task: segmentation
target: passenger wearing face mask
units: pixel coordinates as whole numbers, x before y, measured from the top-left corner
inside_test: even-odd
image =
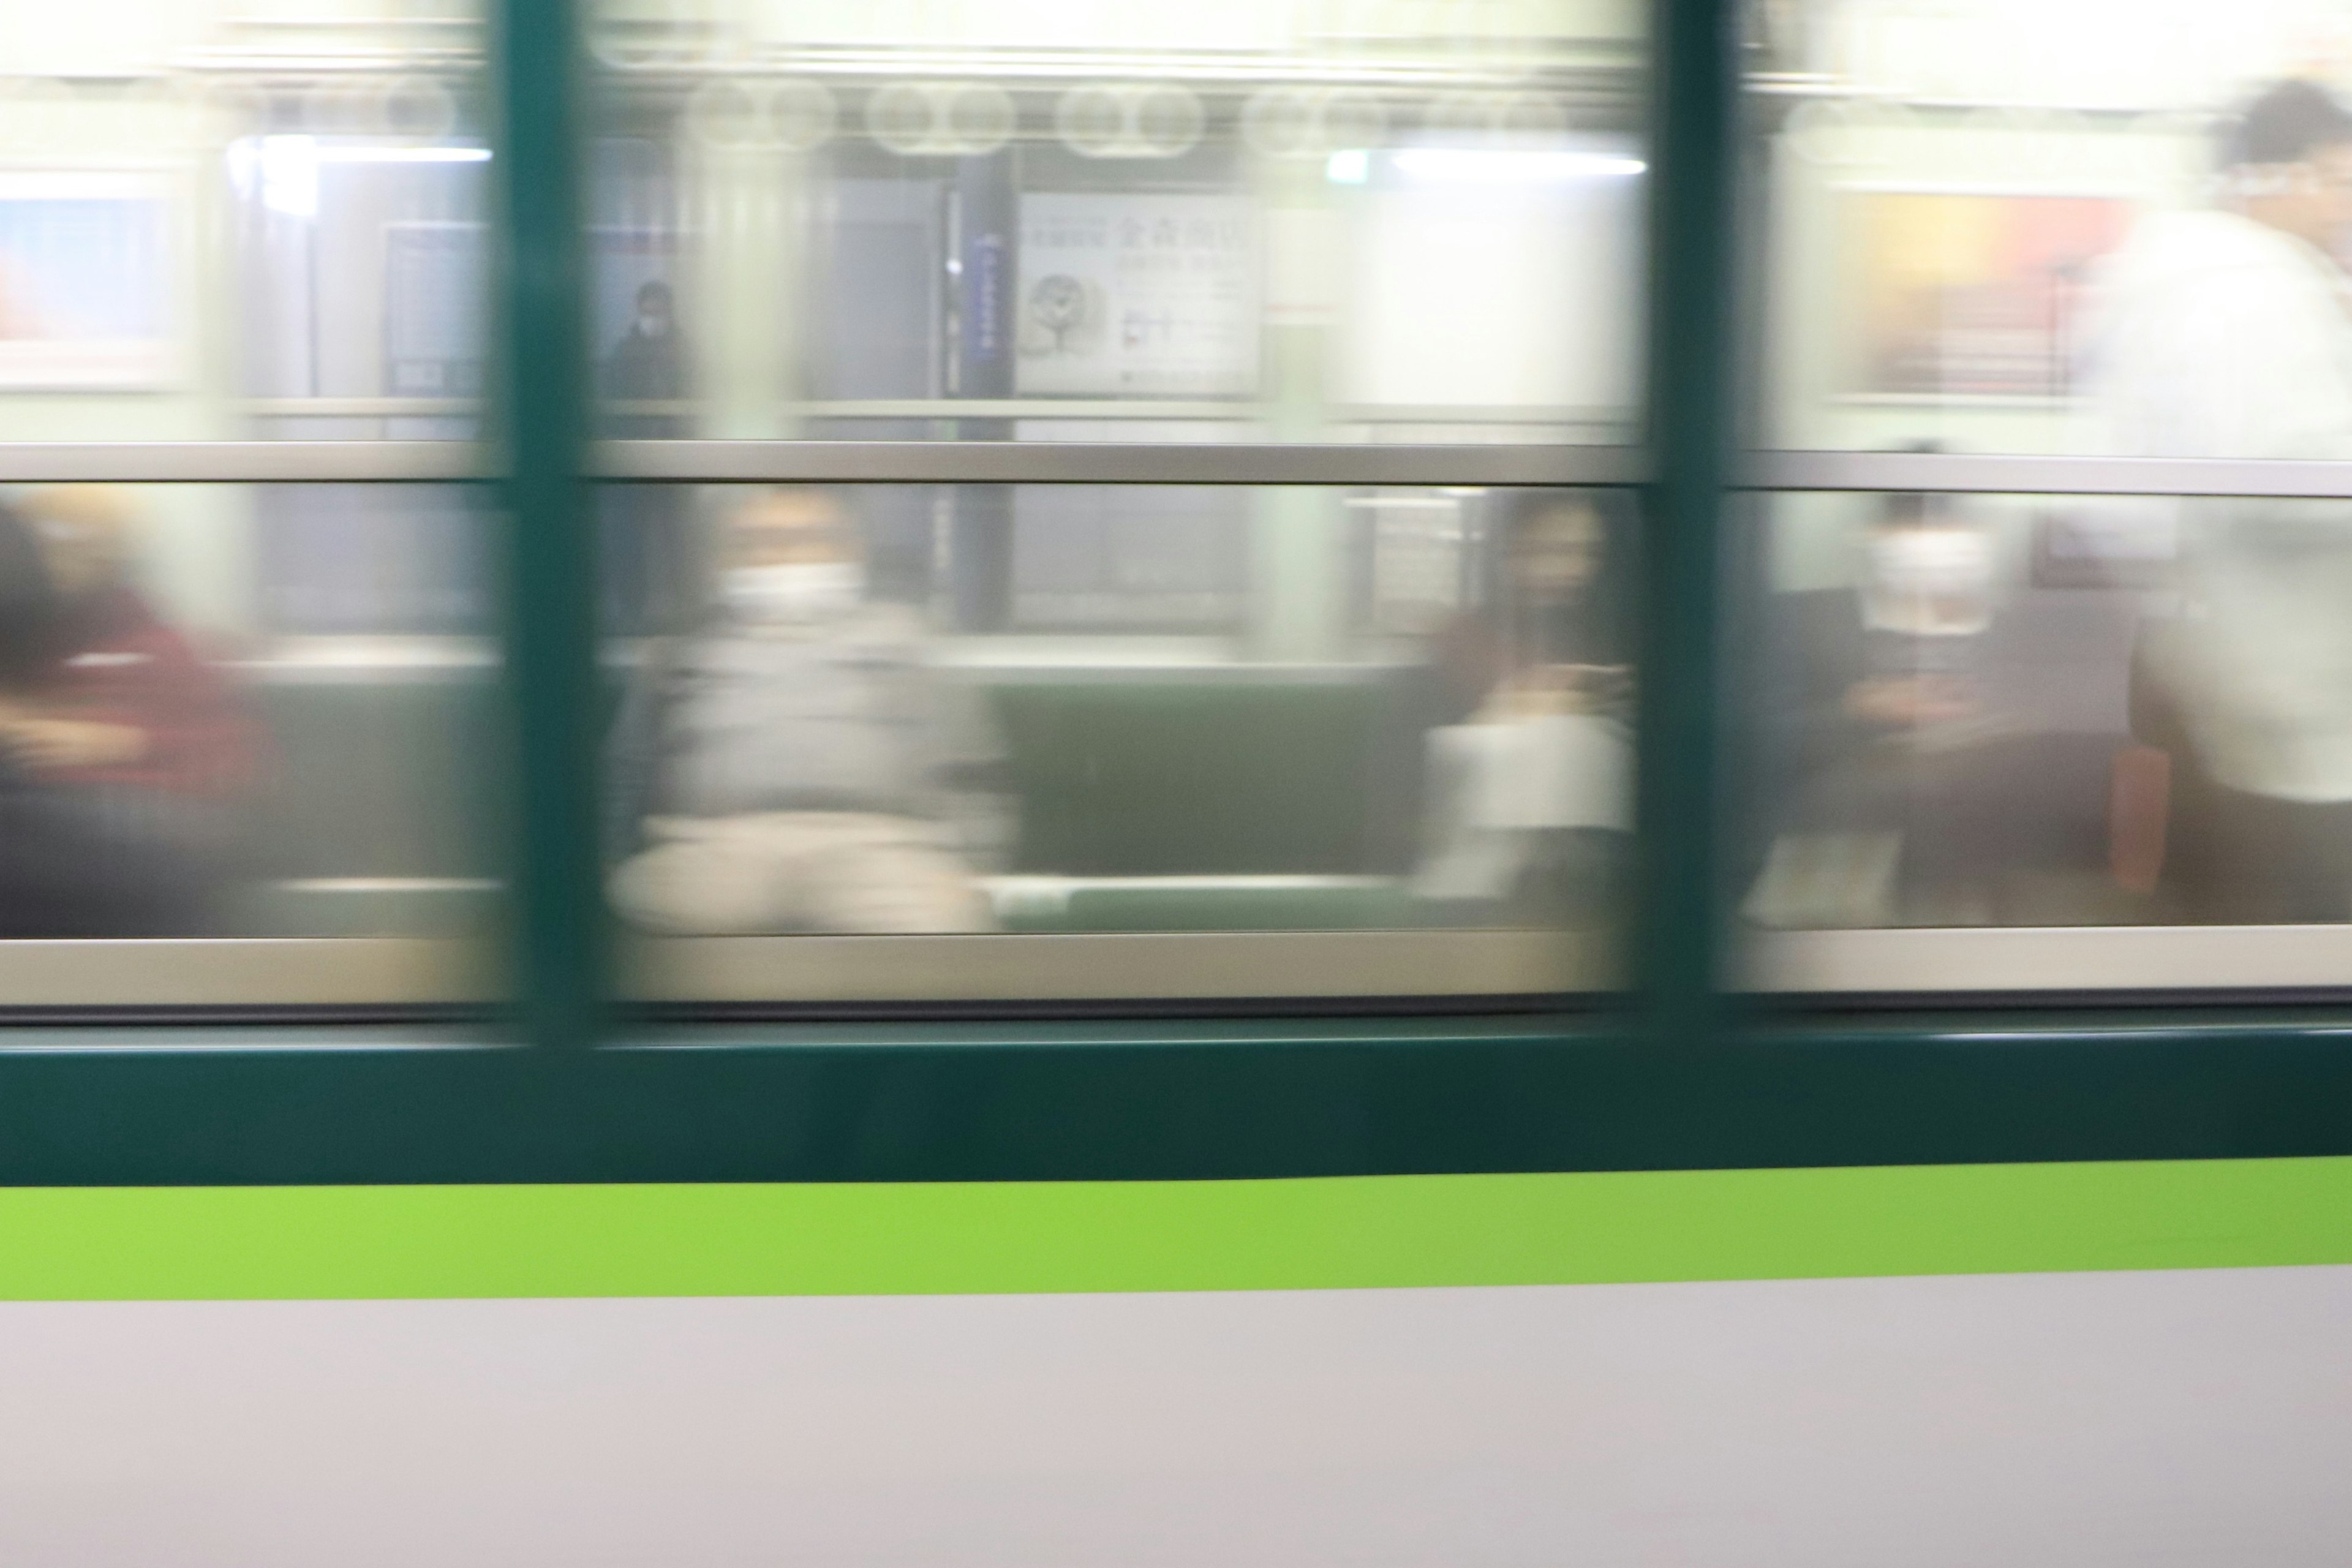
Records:
[[[667,485],[609,486],[601,497],[607,625],[625,635],[680,630],[691,611],[694,564],[689,545],[688,492]],[[603,422],[605,435],[617,438],[660,439],[688,435],[690,423],[677,412],[641,405],[679,402],[689,395],[689,356],[668,284],[654,279],[640,286],[635,299],[635,314],[603,364],[602,396],[614,406]]]
[[[707,625],[656,651],[627,698],[613,740],[610,892],[621,915],[641,928],[667,934],[984,931],[992,922],[971,868],[993,837],[992,802],[972,786],[992,760],[985,724],[923,664],[921,623],[909,608],[868,600],[859,534],[835,501],[818,491],[766,492],[738,505],[720,542],[717,604]]]
[[[1890,494],[1864,532],[1855,586],[1779,595],[1774,602],[1766,676],[1777,688],[1766,732],[1781,752],[1771,766],[1785,776],[1758,795],[1769,804],[1766,853],[1746,911],[1761,925],[1780,926],[1982,923],[1996,917],[2001,874],[2034,858],[2016,795],[2019,768],[1987,680],[1997,642],[1993,544],[1987,529],[1943,496]]]
[[[642,284],[635,296],[635,313],[628,329],[615,344],[604,366],[604,396],[616,402],[666,402],[688,396],[688,362],[685,344],[677,326],[672,289],[660,280]],[[609,428],[614,436],[654,437],[681,434],[681,423],[673,413],[632,409],[615,416]]]
[[[2149,625],[2136,661],[2135,729],[2171,755],[2170,832],[2162,879],[2181,915],[2206,921],[2295,921],[2352,920],[2352,504],[2341,500],[2213,500],[2129,503],[2179,538],[2184,602],[2177,620]],[[2085,374],[2106,451],[2161,458],[2352,460],[2352,297],[2341,262],[2352,215],[2352,115],[2321,85],[2288,80],[2262,92],[2225,130],[2215,205],[2211,210],[2160,214],[2145,220],[2106,267],[2085,339]]]
[[[1844,713],[1866,725],[1916,731],[1923,726],[1963,724],[1982,711],[1980,665],[1984,637],[1992,620],[1992,559],[1990,535],[1955,515],[1941,497],[1900,493],[1886,499],[1884,514],[1866,538],[1864,573],[1859,605],[1862,631],[1862,673],[1840,699]]]

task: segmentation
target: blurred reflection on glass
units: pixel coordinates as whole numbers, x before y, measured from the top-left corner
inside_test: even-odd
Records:
[[[480,394],[488,279],[484,225],[489,159],[478,89],[482,6],[468,0],[353,0],[334,5],[254,6],[238,0],[180,0],[92,8],[11,6],[0,28],[0,400],[11,440],[209,440],[284,437],[369,439],[470,435]]]
[[[627,691],[611,743],[609,852],[616,911],[648,932],[1221,931],[1458,926],[1605,929],[1616,912],[1629,821],[1633,512],[1623,496],[1472,489],[1346,491],[1223,488],[859,486],[830,491],[714,486],[667,492],[705,545],[700,608],[683,635],[614,637],[611,658]],[[1011,583],[1014,620],[974,614],[973,576]]]
[[[285,624],[283,563],[270,554],[265,520],[302,520],[304,497],[322,503],[310,519],[332,531],[340,487],[76,486],[0,493],[0,936],[18,937],[448,935],[479,929],[495,891],[482,805],[494,712],[488,644],[442,631],[442,607],[398,579],[372,579],[364,552],[341,563],[344,598],[372,594],[364,637]],[[456,497],[436,493],[455,517],[467,515]]]
[[[1108,1],[956,11],[722,1],[687,9],[639,0],[602,0],[591,9],[603,127],[592,216],[597,343],[620,341],[646,283],[673,289],[688,364],[676,393],[611,392],[645,411],[689,398],[691,433],[700,436],[1179,440],[1445,438],[1625,441],[1638,404],[1644,46],[1641,7],[1507,0],[1465,15],[1293,4],[1152,12]]]

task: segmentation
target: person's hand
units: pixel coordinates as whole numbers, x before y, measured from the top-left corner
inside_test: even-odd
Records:
[[[1843,705],[1850,716],[1867,722],[1895,728],[1906,728],[1976,718],[1981,710],[1981,703],[1967,683],[1950,677],[1919,676],[1870,679],[1857,683],[1847,690]]]
[[[1633,700],[1634,687],[1633,672],[1631,666],[1582,664],[1559,667],[1570,676],[1570,685],[1581,703],[1581,710],[1603,712],[1624,708]]]
[[[131,726],[68,720],[18,716],[0,719],[0,741],[24,765],[37,772],[107,767],[136,763],[147,753],[147,739],[144,731]]]
[[[1632,695],[1632,676],[1628,667],[1572,664],[1534,666],[1520,671],[1496,693],[1487,709],[1498,720],[1527,719],[1602,712],[1622,706]]]

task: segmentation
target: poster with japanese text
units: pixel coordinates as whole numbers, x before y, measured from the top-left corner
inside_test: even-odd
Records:
[[[1258,256],[1254,215],[1247,200],[1220,195],[1031,194],[1022,197],[1016,299],[1019,394],[1148,396],[1246,396],[1255,394],[1258,378]]]

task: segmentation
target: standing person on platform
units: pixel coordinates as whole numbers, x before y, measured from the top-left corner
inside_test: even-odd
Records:
[[[659,485],[607,486],[600,496],[608,624],[622,635],[678,630],[690,612],[695,565],[690,546],[690,491],[681,487]],[[659,279],[645,282],[635,295],[635,314],[602,366],[602,395],[611,407],[604,421],[604,434],[616,438],[671,439],[688,434],[690,422],[674,407],[646,406],[679,404],[690,395],[689,348],[678,327],[672,288]]]

